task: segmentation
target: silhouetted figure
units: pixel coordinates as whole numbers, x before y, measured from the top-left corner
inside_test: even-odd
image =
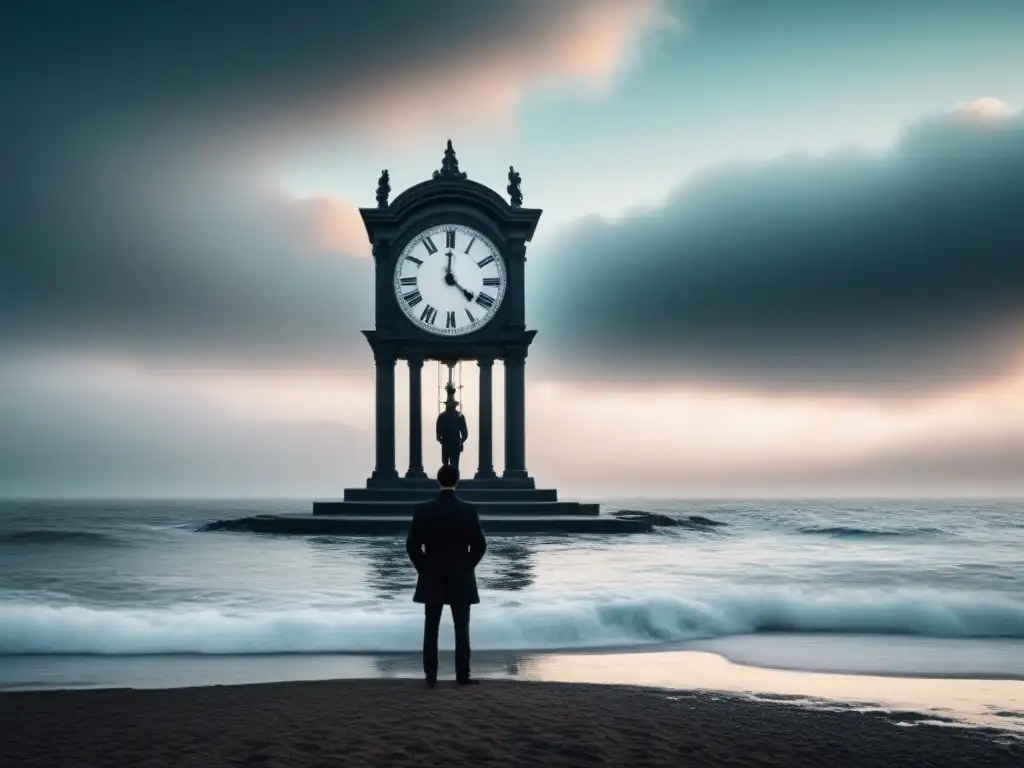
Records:
[[[436,423],[436,438],[441,445],[442,465],[450,465],[458,469],[460,456],[463,449],[463,444],[468,438],[468,428],[464,415],[457,410],[458,402],[454,400],[455,387],[450,383],[445,387],[448,394],[445,404],[445,410],[439,414]]]
[[[455,632],[455,660],[457,681],[461,684],[476,684],[470,676],[470,639],[469,634],[470,606],[480,602],[474,570],[486,552],[486,541],[475,506],[458,498],[455,493],[460,474],[453,465],[443,465],[436,474],[442,490],[435,499],[417,505],[407,538],[406,550],[418,573],[417,584],[413,600],[426,606],[423,645],[423,668],[427,683],[431,687],[436,683],[438,668],[438,632],[444,605],[450,606]]]

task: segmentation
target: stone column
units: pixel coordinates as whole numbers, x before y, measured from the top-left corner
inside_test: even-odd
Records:
[[[395,377],[394,372],[396,360],[395,350],[383,345],[374,349],[376,384],[376,465],[371,478],[374,482],[385,483],[398,480],[395,461]]]
[[[410,478],[427,478],[423,465],[422,454],[422,394],[421,375],[423,364],[423,359],[417,356],[410,356],[408,360],[409,382],[409,467],[405,477]]]
[[[477,435],[479,443],[479,456],[478,469],[475,475],[476,479],[491,479],[496,477],[493,464],[492,444],[493,440],[492,419],[492,410],[493,404],[492,385],[493,359],[489,358],[482,358],[477,361],[480,370],[479,383],[479,421]]]
[[[526,242],[510,243],[508,265],[508,280],[511,293],[510,300],[513,321],[509,324],[513,330],[525,330],[525,276]]]
[[[514,478],[527,477],[525,461],[525,366],[526,350],[511,350],[505,357],[505,469],[502,477]]]

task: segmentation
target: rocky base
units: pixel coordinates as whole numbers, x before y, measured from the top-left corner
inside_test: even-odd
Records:
[[[216,521],[202,527],[200,531],[236,531],[258,533],[299,535],[402,536],[408,532],[411,515],[377,515],[283,514],[279,515],[260,515],[237,519]],[[623,519],[595,514],[585,515],[542,514],[520,514],[516,515],[480,515],[486,535],[587,534],[608,534],[649,533],[654,529],[647,521]]]

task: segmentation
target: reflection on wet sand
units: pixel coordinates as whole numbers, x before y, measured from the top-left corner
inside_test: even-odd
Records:
[[[631,685],[680,690],[697,690],[747,695],[769,700],[783,698],[818,707],[846,707],[920,713],[936,719],[1024,732],[1024,681],[881,677],[767,669],[735,664],[713,653],[686,651],[628,653],[518,654],[503,652],[473,653],[473,675],[484,678],[515,678],[530,681]],[[372,658],[376,675],[387,677],[419,676],[420,658],[412,653]],[[453,670],[452,653],[441,652],[441,669]]]
[[[882,677],[786,671],[737,665],[712,653],[683,651],[679,652],[619,654],[551,654],[522,657],[519,663],[519,677],[527,680],[636,685],[681,689],[696,689],[758,695],[762,697],[792,697],[815,700],[814,705],[856,704],[859,708],[883,708],[889,710],[908,710],[979,725],[1024,731],[1024,681]]]
[[[521,664],[524,657],[506,652],[485,651],[474,652],[472,666],[474,677],[499,678],[503,677],[516,678],[520,676]],[[396,677],[401,678],[421,675],[421,657],[417,654],[391,654],[393,655],[367,657],[367,661],[372,664],[373,670],[366,676],[375,677]],[[440,677],[452,676],[454,668],[454,652],[442,650],[439,654],[440,670]]]

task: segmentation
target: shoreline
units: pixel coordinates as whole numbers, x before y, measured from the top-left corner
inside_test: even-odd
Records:
[[[638,653],[611,652],[508,654],[489,652],[474,654],[474,675],[490,681],[631,686],[654,690],[741,696],[764,700],[782,697],[814,706],[852,707],[867,710],[916,712],[976,728],[995,728],[1024,736],[1024,680],[995,677],[927,676],[832,673],[777,668],[734,662],[718,653],[701,650],[668,650],[651,648]],[[329,681],[419,679],[422,675],[417,654],[275,655],[227,656],[7,657],[8,664],[0,672],[0,697],[30,693],[129,690],[188,690],[215,686],[284,685]],[[451,677],[452,653],[441,652],[441,678]],[[21,683],[2,677],[10,672],[21,676]]]
[[[380,679],[259,684],[146,690],[48,691],[0,694],[0,718],[6,726],[0,738],[0,756],[23,768],[68,764],[95,766],[145,765],[192,766],[278,765],[282,766],[469,765],[492,762],[510,766],[546,765],[556,768],[603,765],[642,766],[834,766],[1018,766],[1024,758],[1024,740],[1008,738],[994,730],[952,727],[940,717],[902,712],[861,711],[853,707],[812,708],[783,699],[756,700],[736,694],[586,683],[485,680],[478,688],[460,688],[445,680],[431,691],[420,680]]]
[[[1024,682],[1024,673],[965,672],[863,669],[825,665],[799,666],[737,658],[727,651],[688,644],[660,644],[651,646],[605,646],[593,648],[553,648],[540,650],[476,651],[473,656],[476,662],[518,660],[541,657],[637,656],[663,654],[688,654],[697,653],[715,656],[734,666],[754,670],[801,674],[921,680],[982,681]],[[281,652],[267,652],[237,654],[189,652],[107,654],[97,653],[54,654],[48,653],[26,653],[4,654],[0,658],[11,660],[101,660],[115,664],[120,660],[128,661],[181,659],[192,660],[223,660],[250,659],[254,661],[281,659],[342,658],[348,659],[418,661],[416,653],[407,651]],[[58,690],[80,690],[82,686],[13,687],[0,681],[0,693],[16,690],[35,691]],[[125,687],[114,684],[89,686],[90,689],[115,689]],[[205,687],[203,683],[166,687]],[[452,655],[450,650],[440,650],[441,658]],[[288,678],[269,682],[298,682]],[[364,679],[376,679],[380,676],[371,675]],[[353,678],[321,678],[326,679],[357,679]]]

